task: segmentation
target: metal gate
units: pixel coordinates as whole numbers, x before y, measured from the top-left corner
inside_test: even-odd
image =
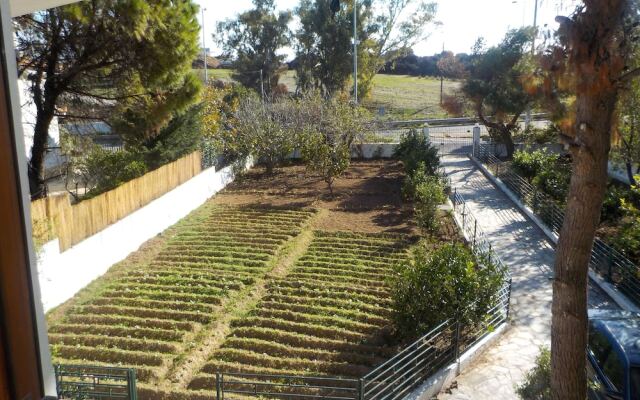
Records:
[[[431,144],[438,148],[440,155],[464,155],[472,153],[473,149],[473,134],[471,130],[466,130],[462,126],[460,130],[455,127],[433,127],[429,129],[429,136]]]
[[[55,371],[57,391],[59,399],[72,400],[137,400],[136,385],[136,373],[134,369],[98,366],[68,365],[55,365]]]

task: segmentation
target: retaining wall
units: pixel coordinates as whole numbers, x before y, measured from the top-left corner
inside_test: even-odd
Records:
[[[144,243],[177,222],[233,181],[232,167],[230,166],[218,171],[213,167],[208,169],[129,215],[63,252],[60,253],[57,239],[44,245],[38,257],[38,272],[45,312],[69,299],[91,282],[102,275],[114,264],[126,258],[131,252],[135,251]],[[248,162],[247,167],[251,166],[253,162]]]

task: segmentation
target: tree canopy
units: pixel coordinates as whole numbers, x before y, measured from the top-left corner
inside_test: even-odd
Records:
[[[197,6],[190,0],[123,0],[95,0],[55,8],[16,18],[15,25],[19,74],[28,81],[37,112],[29,170],[31,192],[35,197],[43,195],[43,162],[50,123],[54,117],[84,119],[102,119],[118,127],[120,133],[136,142],[155,136],[174,114],[186,109],[195,99],[199,91],[199,82],[191,73],[191,63],[198,51],[198,37]],[[67,109],[65,113],[61,111],[63,100]]]
[[[343,2],[342,7],[336,7],[341,2],[332,2],[328,0],[302,0],[296,12],[300,19],[300,28],[296,33],[297,72],[299,89],[304,90],[312,88],[320,90],[326,95],[344,91],[348,86],[353,70],[353,1]],[[410,47],[424,38],[427,27],[435,20],[436,4],[413,0],[370,0],[357,3],[358,72],[359,88],[359,97],[364,98],[371,90],[373,77],[387,64],[410,51]]]
[[[217,31],[217,39],[222,46],[227,56],[235,56],[235,71],[233,78],[247,87],[252,88],[261,93],[263,89],[266,94],[271,94],[278,85],[280,75],[286,54],[277,52],[291,43],[291,33],[288,26],[292,18],[291,12],[287,11],[276,13],[274,0],[253,0],[254,8],[238,15],[237,19],[224,21],[218,24]]]
[[[517,126],[518,117],[534,102],[537,93],[525,90],[523,79],[523,72],[526,66],[527,56],[534,32],[532,28],[521,28],[521,29],[509,31],[501,43],[476,56],[462,87],[462,92],[473,104],[477,116],[501,142],[505,143],[509,157],[514,151],[512,132]]]

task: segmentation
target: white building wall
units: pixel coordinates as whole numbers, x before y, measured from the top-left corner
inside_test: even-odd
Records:
[[[19,78],[18,84],[20,95],[20,102],[26,154],[27,158],[31,159],[31,151],[33,143],[34,131],[37,113],[35,104],[32,99],[32,95],[29,88],[29,83]],[[46,154],[44,163],[46,171],[57,167],[63,164],[65,160],[59,149],[53,149]],[[55,148],[60,146],[60,136],[58,118],[54,116],[49,131],[48,148]]]

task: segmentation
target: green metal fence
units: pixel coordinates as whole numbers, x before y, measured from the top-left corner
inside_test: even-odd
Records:
[[[136,374],[135,369],[96,366],[74,365],[56,365],[55,370],[57,393],[60,400],[137,400],[136,385]]]

